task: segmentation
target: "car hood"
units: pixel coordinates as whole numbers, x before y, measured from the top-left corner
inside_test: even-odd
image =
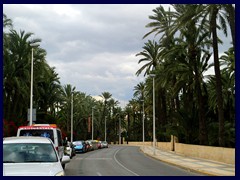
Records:
[[[3,170],[3,176],[53,176],[62,171],[63,171],[61,164],[62,163],[57,162],[55,163],[4,163]]]

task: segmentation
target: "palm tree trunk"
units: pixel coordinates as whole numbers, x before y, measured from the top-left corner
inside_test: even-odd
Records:
[[[196,83],[196,87],[198,102],[199,110],[198,114],[199,118],[199,135],[200,145],[207,145],[208,143],[208,138],[206,124],[206,118],[204,108],[202,92],[199,80],[198,79]],[[200,76],[196,75],[196,79],[200,78],[198,77]]]
[[[224,116],[223,105],[222,88],[221,75],[220,70],[220,66],[218,54],[218,42],[217,31],[216,26],[217,28],[216,19],[218,11],[218,9],[217,8],[213,8],[212,16],[211,20],[211,24],[212,40],[213,44],[214,62],[214,67],[216,79],[216,84],[217,102],[218,112],[219,130],[219,146],[223,146],[222,147],[225,145],[224,136]]]

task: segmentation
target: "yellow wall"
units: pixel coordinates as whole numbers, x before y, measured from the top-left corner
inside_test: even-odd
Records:
[[[175,152],[178,153],[183,154],[187,156],[189,156],[207,159],[217,161],[226,163],[231,164],[235,164],[235,148],[230,148],[216,147],[208,146],[192,145],[179,143],[175,143]]]
[[[171,141],[172,142],[156,142],[156,147],[163,150],[169,151],[173,151],[173,147],[174,147],[174,151],[177,153],[192,157],[208,159],[211,160],[225,163],[230,164],[235,164],[235,148],[227,148],[219,147],[207,146],[193,145],[178,143]],[[128,142],[128,145],[137,146],[142,146],[143,144],[143,142]],[[152,142],[144,142],[144,146],[152,146]]]

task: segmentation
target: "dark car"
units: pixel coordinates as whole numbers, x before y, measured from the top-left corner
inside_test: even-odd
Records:
[[[80,141],[75,141],[73,142],[74,148],[76,153],[80,152],[85,153],[86,151],[86,144],[84,140],[78,140]]]

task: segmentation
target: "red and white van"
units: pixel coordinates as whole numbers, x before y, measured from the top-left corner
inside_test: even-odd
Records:
[[[50,138],[55,146],[56,149],[58,153],[60,160],[62,160],[64,153],[64,149],[62,135],[61,130],[55,125],[57,124],[33,124],[35,125],[27,126],[21,126],[19,127],[17,132],[17,136],[38,136]],[[64,168],[65,166],[65,164],[61,164],[63,165]]]

